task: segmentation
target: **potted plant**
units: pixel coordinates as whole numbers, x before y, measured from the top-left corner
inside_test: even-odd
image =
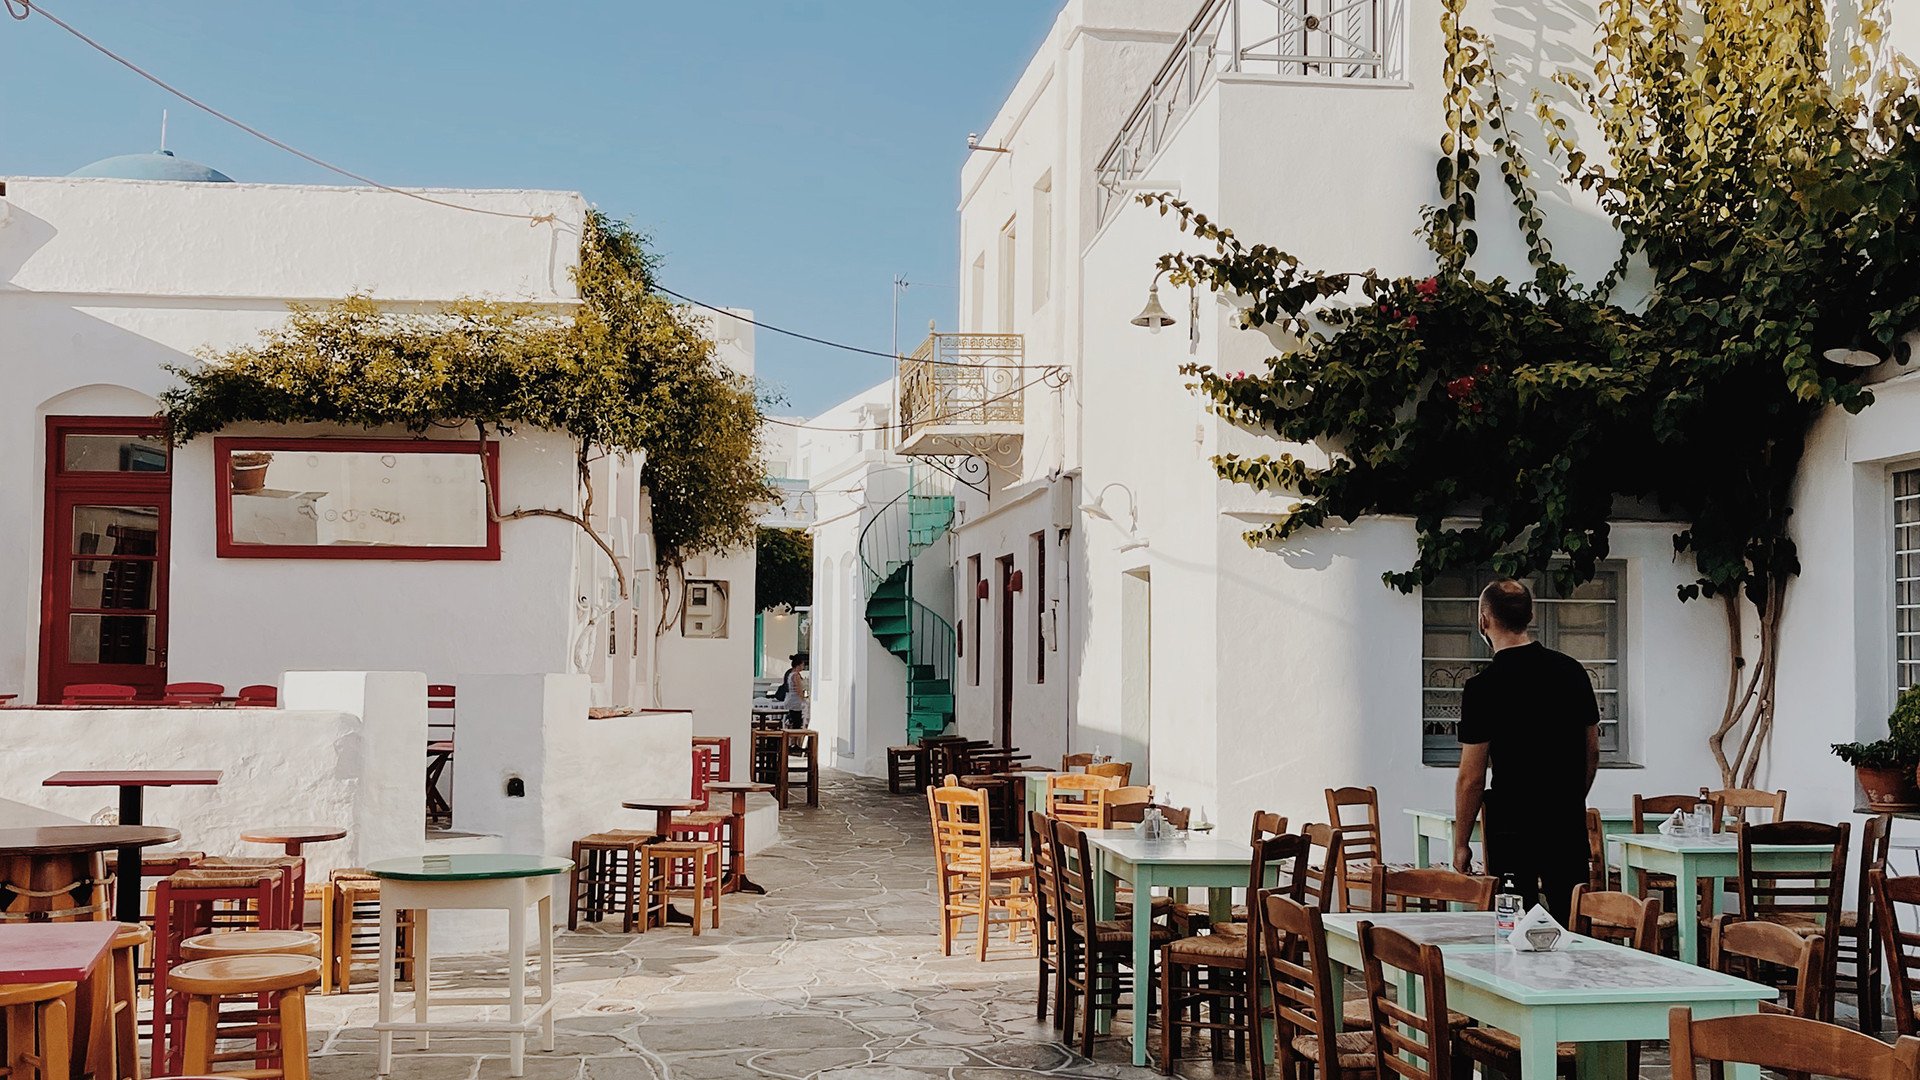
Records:
[[[231,493],[248,493],[261,491],[265,486],[267,469],[273,458],[272,453],[261,451],[239,451],[231,454],[229,458],[230,489]]]
[[[1831,748],[1835,755],[1855,768],[1857,781],[1866,794],[1869,809],[1877,812],[1910,810],[1920,807],[1920,783],[1916,783],[1916,764],[1911,754],[1892,738],[1871,741],[1834,744]]]

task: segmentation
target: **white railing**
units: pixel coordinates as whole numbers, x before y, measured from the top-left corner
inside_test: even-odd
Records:
[[[1336,81],[1380,81],[1402,79],[1406,0],[1208,0],[1124,123],[1096,169],[1096,207],[1103,223],[1134,191],[1190,109],[1222,73]]]

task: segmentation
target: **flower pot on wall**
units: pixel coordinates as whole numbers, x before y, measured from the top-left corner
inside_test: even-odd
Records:
[[[268,452],[256,451],[234,452],[229,459],[230,492],[238,494],[258,492],[265,488],[267,470],[274,456]]]
[[[1920,768],[1905,766],[1892,766],[1884,767],[1856,765],[1856,778],[1866,795],[1869,810],[1886,812],[1914,810],[1920,806]]]

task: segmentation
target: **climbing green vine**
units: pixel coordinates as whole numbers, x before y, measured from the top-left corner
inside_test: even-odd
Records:
[[[577,524],[606,553],[627,596],[626,573],[594,523],[591,460],[602,453],[646,455],[641,475],[651,498],[651,522],[663,593],[669,576],[692,554],[737,549],[753,542],[758,512],[771,497],[758,457],[758,413],[752,384],[720,363],[703,321],[652,291],[654,264],[640,235],[595,211],[584,223],[577,282],[582,303],[571,316],[523,306],[465,300],[433,312],[394,311],[363,295],[320,308],[294,306],[290,319],[248,346],[205,354],[201,364],[172,368],[180,383],[162,394],[162,414],[178,443],[243,422],[332,424],[357,428],[400,427],[422,435],[434,427],[473,430],[482,449],[489,438],[523,428],[564,432],[575,441],[581,506],[500,509],[490,488],[489,509],[497,518],[553,517]]]
[[[1422,218],[1437,270],[1427,277],[1315,271],[1273,246],[1247,243],[1177,197],[1141,196],[1211,248],[1161,257],[1171,280],[1234,295],[1246,327],[1280,331],[1292,341],[1262,372],[1227,374],[1199,364],[1184,369],[1218,414],[1294,445],[1276,454],[1216,458],[1221,477],[1291,497],[1286,511],[1247,539],[1280,544],[1305,530],[1381,512],[1412,516],[1419,546],[1415,565],[1384,577],[1408,592],[1451,570],[1489,566],[1509,576],[1548,570],[1567,586],[1590,578],[1608,552],[1610,520],[1623,509],[1654,511],[1682,524],[1674,543],[1697,570],[1680,598],[1717,597],[1727,612],[1730,645],[1727,708],[1708,740],[1728,784],[1752,782],[1771,730],[1781,608],[1799,563],[1789,527],[1792,490],[1811,425],[1828,409],[1862,410],[1873,398],[1853,369],[1826,360],[1851,353],[1906,362],[1903,334],[1920,326],[1920,102],[1905,60],[1883,46],[1882,0],[1869,0],[1846,36],[1838,70],[1828,69],[1832,27],[1819,0],[1602,0],[1594,66],[1558,77],[1563,94],[1533,102],[1562,183],[1595,199],[1622,241],[1617,260],[1600,281],[1581,283],[1555,257],[1524,143],[1514,135],[1492,42],[1463,21],[1466,0],[1442,0],[1446,90],[1435,203]],[[1483,146],[1498,163],[1532,272],[1522,283],[1476,272]],[[1605,152],[1587,154],[1572,133],[1581,114],[1600,131]]]

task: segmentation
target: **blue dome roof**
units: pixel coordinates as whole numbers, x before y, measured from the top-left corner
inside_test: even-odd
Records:
[[[83,177],[194,182],[233,183],[231,178],[208,166],[175,156],[171,151],[161,151],[113,156],[90,164],[69,174],[74,177]]]

